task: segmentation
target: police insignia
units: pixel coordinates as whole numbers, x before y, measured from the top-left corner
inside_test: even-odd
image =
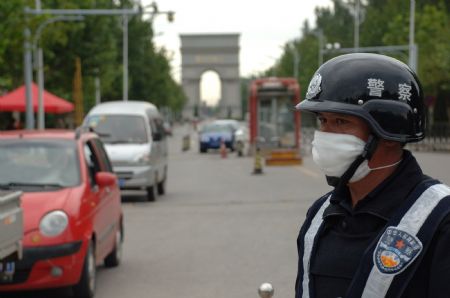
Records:
[[[395,275],[400,273],[408,267],[416,258],[422,250],[422,243],[417,237],[395,227],[392,226],[387,228],[381,237],[374,252],[374,263],[380,272],[384,274]]]
[[[307,93],[306,95],[306,99],[310,99],[314,97],[319,93],[321,92],[321,84],[322,78],[320,74],[318,73],[316,73],[314,77],[312,79],[308,87]]]

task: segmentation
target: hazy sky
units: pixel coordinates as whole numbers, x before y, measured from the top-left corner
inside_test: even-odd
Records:
[[[169,23],[165,15],[158,15],[154,20],[155,40],[156,46],[164,46],[173,56],[172,64],[174,78],[179,81],[180,77],[180,34],[201,33],[240,33],[240,75],[245,76],[266,69],[271,66],[280,55],[284,43],[300,35],[300,30],[305,19],[309,19],[311,25],[315,25],[314,10],[315,6],[330,6],[330,0],[278,0],[274,1],[258,0],[157,0],[159,11],[166,11],[171,10],[175,11],[175,19],[173,23]],[[144,6],[150,4],[153,0],[141,0]]]

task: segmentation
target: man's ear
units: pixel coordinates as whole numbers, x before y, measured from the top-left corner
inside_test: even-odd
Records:
[[[399,153],[403,151],[403,144],[397,141],[394,141],[382,139],[379,142],[379,147],[384,147],[384,149],[387,153],[388,151],[392,152],[399,152]]]

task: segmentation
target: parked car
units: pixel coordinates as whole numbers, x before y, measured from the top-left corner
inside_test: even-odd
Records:
[[[213,122],[222,125],[227,125],[232,129],[234,136],[235,145],[234,148],[237,152],[239,156],[243,156],[249,149],[249,135],[247,125],[246,123],[240,122],[238,120],[230,119],[218,119]]]
[[[120,192],[116,176],[113,172],[109,159],[98,136],[90,132],[59,130],[46,130],[42,131],[17,131],[0,133],[0,189],[22,192],[21,201],[24,221],[23,250],[23,258],[15,263],[14,270],[11,279],[0,279],[0,292],[39,289],[71,286],[75,297],[93,297],[95,293],[96,277],[96,267],[102,263],[107,267],[114,267],[119,265],[121,261],[124,232]]]
[[[5,268],[0,268],[0,279],[5,278],[10,278],[13,272],[12,268],[8,268],[8,264],[10,261],[9,267],[13,266],[14,262],[22,258],[23,220],[23,211],[21,207],[21,192],[19,191],[0,190],[0,263],[6,264]]]
[[[163,124],[164,130],[166,135],[171,136],[172,136],[173,132],[172,126],[171,122],[167,121],[164,121]]]
[[[220,148],[222,142],[224,142],[225,146],[232,151],[234,151],[235,141],[234,133],[232,129],[229,125],[212,121],[214,122],[207,123],[202,126],[199,132],[199,149],[200,153],[205,153],[209,149],[216,149]]]
[[[158,195],[163,195],[166,190],[166,183],[168,172],[168,148],[165,130],[163,125],[164,121],[156,106],[148,102],[140,101],[112,101],[99,104],[90,110],[84,121],[83,125],[91,128],[100,135],[112,163],[113,169],[119,179],[119,185],[122,190],[146,190],[148,201],[154,201]]]

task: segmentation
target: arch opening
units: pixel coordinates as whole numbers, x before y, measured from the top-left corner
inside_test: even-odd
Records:
[[[203,73],[200,78],[200,98],[201,104],[210,107],[216,107],[221,99],[222,90],[222,85],[220,77],[217,72],[212,70],[208,70]]]

